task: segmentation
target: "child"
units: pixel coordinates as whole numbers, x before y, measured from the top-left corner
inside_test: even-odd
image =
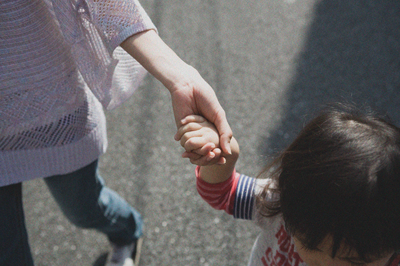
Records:
[[[200,166],[196,167],[197,189],[202,198],[216,209],[222,209],[237,218],[254,220],[262,230],[253,247],[248,265],[297,265],[320,266],[337,265],[400,266],[400,256],[395,252],[400,250],[400,129],[381,119],[369,114],[359,114],[353,111],[341,111],[336,109],[325,111],[310,122],[300,133],[293,143],[261,174],[265,179],[255,179],[236,172],[234,168],[239,154],[239,147],[235,139],[231,141],[232,155],[224,155],[227,163]],[[183,156],[188,157],[187,152],[205,147],[219,147],[217,131],[213,125],[200,116],[190,116],[186,118],[186,124],[178,130],[182,145],[186,151]]]

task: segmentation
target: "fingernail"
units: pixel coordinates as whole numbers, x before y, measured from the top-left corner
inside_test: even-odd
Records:
[[[227,146],[227,150],[229,155],[231,155],[232,154],[230,146],[231,145]]]
[[[211,153],[210,156],[209,155],[206,159],[206,161],[211,161],[215,156],[215,154]]]

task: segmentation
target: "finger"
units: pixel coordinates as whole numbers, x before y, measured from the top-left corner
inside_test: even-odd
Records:
[[[233,134],[231,129],[227,121],[226,116],[224,111],[219,111],[221,112],[218,112],[214,123],[220,135],[220,144],[223,151],[224,152],[228,154],[231,154],[230,142]]]
[[[186,151],[191,151],[196,150],[201,148],[205,145],[209,143],[205,138],[201,137],[193,137],[191,138],[185,142],[183,146]],[[209,144],[214,145],[214,147],[216,146],[212,143]]]
[[[197,160],[198,159],[204,156],[213,158],[215,157],[215,153],[210,151],[204,154],[202,154],[198,153],[200,149],[197,149],[199,150],[187,151],[183,152],[182,157],[185,158],[189,158]]]
[[[201,166],[205,166],[210,165],[211,162],[211,165],[213,160],[209,161],[207,161],[207,157],[205,156],[200,157],[202,158],[196,159],[192,159],[190,160],[192,164],[200,165]]]
[[[215,158],[215,154],[211,151],[206,155],[205,154],[206,160],[207,162],[208,160],[208,162]]]
[[[206,159],[208,163],[207,165],[220,164],[224,164],[226,162],[225,158],[220,155],[222,155],[222,151],[218,148],[217,148],[213,150],[209,153],[213,153],[215,155],[210,157],[209,157]]]
[[[206,161],[207,165],[220,164],[225,164],[226,160],[222,155],[222,153],[221,149],[217,148],[215,148],[209,153],[213,153],[213,156],[210,157],[206,156]]]
[[[212,150],[212,151],[217,159],[221,156],[222,152],[220,148],[216,148]]]
[[[205,154],[206,160],[208,162],[209,162],[214,159],[218,159],[219,158],[221,154],[221,150],[218,148],[215,149],[211,150],[210,149],[209,153]]]
[[[226,134],[222,134],[224,135],[220,135],[220,145],[223,151],[228,154],[230,155],[232,154],[230,144],[232,137],[232,135]]]
[[[187,116],[183,119],[181,120],[181,124],[184,125],[191,122],[195,122],[199,123],[207,121],[206,120],[203,116],[195,115],[189,115]]]
[[[197,131],[190,131],[185,133],[181,136],[180,143],[182,147],[185,147],[185,145],[190,139],[195,138],[202,138],[202,136],[201,132]],[[205,145],[207,143],[205,139],[203,145]],[[193,149],[197,149],[201,147],[200,145],[199,147]]]
[[[204,156],[198,159],[193,159],[192,158],[191,163],[202,166],[207,166],[216,164],[220,164],[221,160],[222,157],[216,158],[215,156],[213,159],[209,160],[207,160],[207,156]]]
[[[218,165],[222,165],[226,163],[226,158],[224,157],[220,157],[217,163]]]
[[[199,149],[203,147],[205,151],[206,150],[213,149],[215,148],[215,144],[203,136],[205,135],[204,130],[198,130],[194,131],[186,132],[186,133],[182,135],[180,142],[181,146],[185,148],[188,152],[189,151],[191,150],[186,149],[185,144],[191,141],[193,145],[197,145],[197,147],[189,147],[194,150]],[[200,154],[204,155],[208,153],[206,152],[200,152]]]
[[[199,149],[193,150],[192,152],[203,156],[208,155],[214,148],[215,150],[215,144],[213,143],[206,143],[204,146]],[[215,155],[214,152],[213,154]]]
[[[193,122],[186,124],[179,128],[177,132],[174,137],[175,140],[178,141],[180,140],[185,133],[198,130],[202,128],[202,126],[197,123],[191,123]]]
[[[223,164],[225,161],[225,159],[221,159],[221,150],[218,148],[214,149],[210,152],[210,153],[205,156],[198,158],[194,159],[194,157],[191,161],[191,163],[198,165],[203,166],[218,164]]]
[[[189,158],[191,160],[197,160],[201,158],[202,157],[201,155],[190,152],[185,151],[182,155],[183,158]]]

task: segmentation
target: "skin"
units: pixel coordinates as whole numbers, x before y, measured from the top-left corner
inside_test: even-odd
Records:
[[[198,150],[203,148],[209,145],[213,145],[215,153],[221,153],[225,159],[225,163],[221,165],[217,164],[202,166],[200,168],[200,178],[209,183],[219,183],[224,181],[230,177],[234,169],[237,160],[239,156],[239,145],[233,136],[231,140],[231,154],[224,154],[223,151],[219,150],[219,138],[216,127],[201,116],[191,115],[186,118],[187,123],[178,129],[177,133],[180,139],[180,144],[185,148],[186,152],[183,153],[183,157],[188,157],[193,164],[198,164],[187,156],[187,151]]]
[[[341,247],[334,258],[331,257],[332,238],[328,236],[319,246],[317,250],[309,250],[304,247],[300,241],[300,240],[293,236],[294,243],[297,251],[300,256],[307,265],[312,266],[354,266],[358,265],[369,266],[385,266],[389,265],[390,260],[394,252],[389,253],[382,257],[374,260],[372,262],[366,263],[359,259],[357,254],[353,250],[349,253],[345,247]]]
[[[195,114],[200,114],[216,126],[222,151],[226,154],[231,154],[230,141],[232,137],[232,132],[226,118],[226,114],[217,99],[215,92],[211,87],[201,76],[196,69],[185,63],[172,49],[168,47],[154,30],[149,30],[134,35],[125,40],[120,46],[125,50],[143,66],[150,73],[164,85],[170,92],[175,120],[177,127],[178,128],[187,123],[186,117]],[[218,163],[225,161],[219,158],[221,154],[218,150],[213,153],[211,145],[204,148],[187,152],[187,156],[195,163],[202,165]],[[179,134],[175,134],[175,140],[180,141]]]
[[[366,263],[359,259],[358,255],[353,251],[349,253],[345,247],[340,247],[335,257],[331,257],[332,238],[327,236],[316,250],[309,250],[303,246],[300,240],[295,237],[293,239],[296,250],[305,263],[309,266],[355,266],[359,265],[368,266],[389,266],[394,251],[389,253],[380,258],[376,258],[371,262]],[[217,129],[209,122],[201,116],[191,115],[185,118],[185,122],[178,130],[177,134],[180,140],[180,144],[186,151],[182,156],[189,158],[193,164],[197,163],[187,155],[187,151],[206,149],[213,148],[216,153],[221,152],[218,148],[220,143]],[[228,179],[231,175],[234,169],[237,160],[239,156],[239,146],[235,138],[232,138],[231,143],[232,154],[226,156],[226,163],[222,165],[206,165],[200,167],[200,178],[209,183],[220,183]]]

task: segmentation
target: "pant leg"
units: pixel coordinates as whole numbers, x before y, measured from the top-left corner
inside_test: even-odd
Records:
[[[98,163],[96,161],[91,164],[70,174],[53,176],[44,179],[52,194],[63,212],[70,221],[79,227],[91,229],[95,229],[106,234],[111,242],[122,245],[131,243],[142,235],[142,223],[141,215],[122,198],[117,193],[106,187],[104,181],[98,173],[97,168]]]
[[[22,183],[1,187],[0,188],[0,265],[7,266],[22,265],[33,266],[33,261],[28,241],[28,238],[25,223],[22,200]]]

